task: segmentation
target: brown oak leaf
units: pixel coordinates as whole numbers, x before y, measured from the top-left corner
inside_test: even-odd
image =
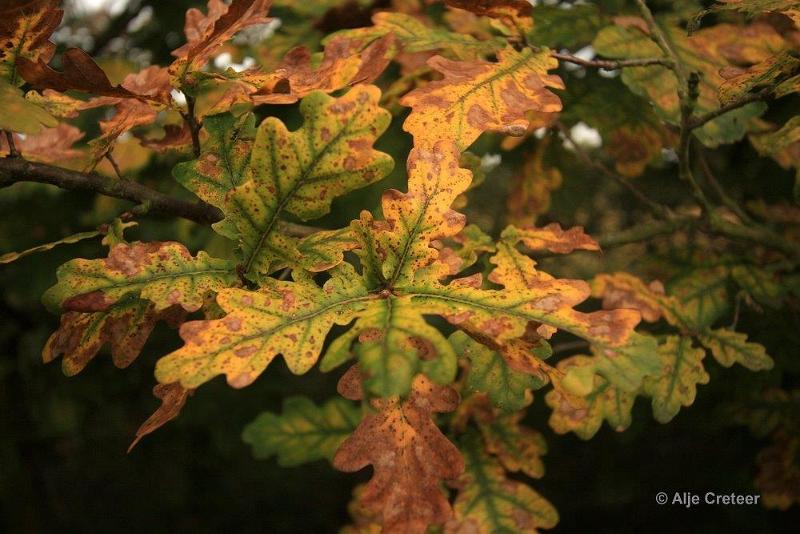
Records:
[[[381,518],[384,533],[424,533],[430,524],[441,525],[451,517],[453,510],[439,487],[440,480],[456,479],[464,470],[464,462],[458,450],[440,431],[432,418],[433,414],[453,411],[458,405],[458,393],[453,389],[436,385],[423,375],[416,375],[409,398],[374,399],[370,402],[376,411],[367,415],[356,430],[341,446],[334,457],[333,464],[337,469],[348,472],[358,471],[369,465],[373,466],[374,474],[361,496],[360,502],[363,507]],[[338,391],[349,400],[362,399],[361,380],[357,368],[353,367],[340,380]]]

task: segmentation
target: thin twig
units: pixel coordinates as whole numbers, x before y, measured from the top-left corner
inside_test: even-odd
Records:
[[[589,342],[581,339],[581,340],[570,341],[557,344],[552,346],[552,354],[555,355],[580,349],[584,349],[589,347]]]
[[[707,181],[712,187],[724,205],[730,209],[735,214],[739,217],[742,222],[749,224],[754,222],[749,216],[733,198],[729,196],[713,173],[709,165],[707,160],[703,154],[698,154],[700,166]]]
[[[657,23],[651,11],[644,0],[636,0],[640,10],[656,43],[661,49],[667,57],[671,58],[671,68],[675,73],[679,83],[678,88],[678,94],[682,101],[686,98],[687,82],[688,77],[677,53],[668,39]]]
[[[9,153],[7,157],[12,158],[20,157],[16,147],[12,132],[4,131],[7,142],[9,149]]]
[[[111,152],[112,151],[110,151],[105,154],[105,158],[109,161],[113,168],[116,174],[119,179],[124,179],[119,166],[115,160]]]
[[[750,93],[735,101],[729,103],[713,111],[707,113],[703,115],[691,118],[688,124],[689,128],[693,130],[699,128],[722,115],[751,103],[759,101],[769,100],[773,95],[773,91],[771,87],[755,93]]]
[[[666,58],[641,58],[626,60],[601,60],[603,59],[586,60],[570,54],[551,52],[551,56],[562,61],[571,63],[590,68],[599,68],[609,70],[616,70],[627,67],[639,67],[655,65],[660,65],[668,67],[672,67],[672,61]]]
[[[576,153],[586,166],[596,169],[605,175],[613,179],[631,192],[637,199],[648,207],[652,211],[661,217],[669,219],[671,214],[668,208],[656,202],[651,199],[628,180],[609,169],[599,161],[590,157],[582,147],[572,138],[568,128],[562,122],[556,122],[555,126],[567,140],[571,143],[574,148]]]
[[[677,216],[668,220],[657,220],[640,224],[624,230],[598,235],[596,239],[602,250],[633,243],[645,241],[655,237],[671,234],[682,228],[688,228],[698,222],[697,216]]]

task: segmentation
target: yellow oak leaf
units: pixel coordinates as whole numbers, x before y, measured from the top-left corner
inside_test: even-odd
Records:
[[[557,67],[558,63],[547,50],[535,52],[528,48],[519,52],[508,46],[497,53],[498,61],[494,63],[483,61],[452,61],[440,56],[433,57],[427,62],[433,69],[443,74],[444,79],[430,83],[409,93],[401,99],[401,104],[411,107],[412,111],[404,123],[404,129],[414,136],[415,146],[431,147],[440,139],[452,140],[461,151],[466,150],[485,130],[519,136],[524,134],[528,125],[527,111],[556,112],[561,109],[561,100],[547,88],[564,89],[561,78],[546,72]]]

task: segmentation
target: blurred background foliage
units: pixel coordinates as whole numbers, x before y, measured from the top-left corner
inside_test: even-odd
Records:
[[[318,402],[332,396],[339,373],[292,376],[279,358],[251,387],[234,391],[220,377],[194,394],[179,418],[125,454],[137,427],[157,407],[152,370],[157,357],[179,346],[178,334],[161,323],[138,359],[126,370],[115,369],[104,353],[77,376],[64,378],[58,362],[44,366],[40,350],[59,322],[40,305],[40,296],[55,280],[56,267],[73,257],[98,258],[105,254],[98,241],[84,241],[0,267],[0,532],[332,532],[347,522],[346,507],[353,486],[368,476],[339,473],[323,461],[290,469],[278,467],[275,460],[256,461],[241,438],[242,428],[264,410],[279,411],[283,397],[303,393]],[[556,532],[788,532],[800,522],[797,506],[785,512],[749,506],[701,506],[691,509],[654,504],[656,491],[754,493],[755,459],[768,440],[756,436],[733,415],[739,405],[767,386],[799,387],[800,314],[795,304],[780,309],[741,307],[738,327],[764,346],[782,372],[758,373],[709,365],[712,381],[699,389],[697,401],[666,426],[654,421],[644,400],[636,402],[633,427],[620,434],[605,426],[590,442],[554,434],[547,424],[548,411],[538,396],[526,421],[547,438],[546,475],[535,487],[558,508],[561,519]],[[55,37],[60,48],[79,45],[96,57],[114,82],[147,64],[168,64],[170,51],[181,44],[184,12],[199,1],[74,0],[66,2],[66,21]],[[120,201],[33,184],[18,184],[0,191],[0,252],[20,250],[107,222],[129,205]],[[558,138],[552,138],[545,164],[559,169],[563,184],[553,192],[550,209],[536,223],[558,221],[565,227],[580,223],[593,235],[627,227],[641,219],[642,211],[626,189],[586,168]],[[761,157],[745,142],[714,151],[711,163],[740,198],[782,199],[791,197],[793,176],[769,159]],[[676,257],[673,246],[663,246],[663,254],[645,254],[641,244],[615,248],[601,255],[579,252],[567,258],[541,260],[543,269],[555,275],[587,278],[595,273],[661,263],[680,264],[715,243],[689,240]],[[488,172],[485,182],[469,194],[468,219],[496,237],[507,221],[502,215],[523,155],[546,137],[501,154],[500,163]],[[376,147],[393,155],[398,163],[391,177],[336,201],[331,214],[319,226],[343,227],[365,207],[376,206],[381,192],[388,187],[404,188],[403,156],[411,146],[397,119]],[[194,250],[226,246],[209,230],[184,221],[143,220],[129,235],[140,240],[178,239]],[[169,185],[171,168],[189,154],[153,158],[137,157],[134,145],[129,156],[120,156],[125,171],[176,195],[190,196],[176,184]],[[569,102],[583,92],[622,93],[621,81],[591,72],[563,72],[571,93],[563,95],[570,125],[581,121],[580,107]],[[669,205],[689,196],[675,177],[675,167],[666,153],[636,184]],[[260,116],[277,115],[293,128],[300,124],[296,107],[259,107]],[[471,150],[488,161],[500,151],[497,137],[485,136]],[[91,138],[102,115],[83,114],[77,124]],[[267,40],[258,61],[282,53],[279,34],[272,49]],[[629,94],[608,105],[637,106]],[[308,27],[308,43],[321,38],[324,32]],[[769,113],[784,117],[793,111],[778,106]],[[355,15],[346,25],[368,24]]]

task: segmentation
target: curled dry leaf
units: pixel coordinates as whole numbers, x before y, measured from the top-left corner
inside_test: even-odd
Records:
[[[41,90],[50,89],[60,92],[75,90],[89,93],[94,95],[118,98],[136,98],[142,95],[137,95],[121,85],[112,85],[105,73],[86,52],[77,48],[70,48],[65,51],[62,57],[63,71],[59,72],[49,67],[41,56],[35,62],[23,57],[17,58],[17,67],[21,76],[29,83],[37,89]]]
[[[520,242],[527,248],[534,251],[539,250],[545,250],[557,254],[568,254],[576,250],[583,250],[596,251],[600,250],[599,244],[584,232],[583,227],[577,226],[566,230],[562,229],[559,223],[551,223],[542,228],[530,227],[518,228],[510,225],[501,233],[501,240],[508,242],[513,246]]]
[[[618,272],[611,274],[601,274],[596,276],[592,282],[592,292],[595,297],[602,297],[604,309],[624,308],[635,309],[640,312],[644,321],[651,322],[656,322],[662,317],[662,298],[665,294],[664,286],[660,281],[654,280],[647,284],[637,277],[628,273]]]
[[[451,507],[439,486],[441,481],[458,478],[465,467],[459,450],[440,432],[433,419],[433,414],[453,411],[458,404],[458,395],[454,389],[435,385],[420,374],[414,379],[409,397],[403,401],[397,397],[371,400],[375,412],[367,415],[352,435],[340,447],[333,458],[333,466],[347,472],[359,471],[370,464],[375,472],[360,498],[360,504],[380,518],[384,533],[424,533],[430,525],[443,525],[452,515]],[[347,398],[357,400],[363,397],[358,370],[354,366],[340,379],[339,392]]]
[[[49,39],[61,22],[64,10],[58,9],[61,2],[57,0],[34,0],[26,2],[12,2],[12,6],[5,2],[0,8],[0,80],[12,84],[17,84],[18,80],[15,65],[19,59],[35,62],[42,61],[46,64],[52,59],[56,46]]]
[[[178,383],[172,383],[170,384],[157,384],[153,389],[154,396],[161,400],[161,406],[137,429],[135,438],[128,448],[128,454],[137,445],[142,438],[151,433],[178,417],[189,396],[193,395],[193,390],[184,388]]]
[[[163,320],[172,325],[177,325],[182,321],[185,313],[180,307],[174,306],[157,312],[153,303],[135,298],[121,301],[101,311],[89,312],[68,311],[62,315],[59,328],[49,338],[43,350],[43,359],[46,364],[63,355],[62,367],[65,374],[69,376],[77,374],[94,358],[103,346],[109,344],[114,365],[120,368],[127,367],[136,359],[158,320]]]
[[[203,16],[199,10],[193,8],[187,11],[185,30],[188,43],[172,52],[178,58],[168,69],[180,86],[188,73],[203,67],[218,49],[238,32],[247,27],[268,22],[270,19],[266,15],[272,5],[272,0],[235,0],[227,5],[220,0],[209,0],[207,15]]]
[[[394,39],[392,35],[386,35],[362,49],[360,42],[344,37],[336,37],[328,41],[321,59],[317,64],[308,48],[301,46],[290,50],[276,69],[268,73],[255,70],[238,73],[228,71],[215,77],[222,81],[231,80],[233,85],[222,99],[231,102],[251,102],[255,104],[291,104],[315,91],[329,93],[362,83],[370,83],[379,77],[388,65],[394,51]]]
[[[26,135],[23,139],[20,135],[14,135],[14,142],[18,152],[27,159],[38,162],[56,164],[64,167],[69,160],[74,160],[83,156],[83,151],[73,148],[74,144],[85,136],[78,128],[66,123],[59,123],[56,127],[44,129],[37,134]],[[0,137],[0,153],[8,153],[8,147],[5,137]]]

